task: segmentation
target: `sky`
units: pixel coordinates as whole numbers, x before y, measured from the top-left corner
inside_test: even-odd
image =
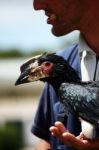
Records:
[[[32,0],[0,0],[0,49],[4,49],[2,50],[13,48],[17,48],[21,50],[26,52],[28,51],[40,49],[45,48],[46,50],[46,48],[54,50],[61,49],[63,44],[64,44],[65,40],[70,40],[75,41],[75,40],[78,35],[77,31],[67,35],[68,36],[58,37],[58,38],[52,35],[51,30],[51,25],[49,25],[46,23],[47,17],[45,16],[43,11],[35,11],[33,8],[32,4]]]

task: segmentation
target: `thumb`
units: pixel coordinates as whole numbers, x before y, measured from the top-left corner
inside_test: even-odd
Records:
[[[81,147],[83,143],[82,142],[81,140],[77,138],[72,134],[68,132],[64,132],[62,135],[62,142],[67,145],[69,146],[77,149]]]

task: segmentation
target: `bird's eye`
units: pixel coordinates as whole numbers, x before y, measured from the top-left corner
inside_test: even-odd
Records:
[[[43,63],[42,66],[42,70],[48,74],[51,72],[53,64],[51,62],[47,61]]]
[[[45,62],[45,64],[43,64],[47,67],[48,67],[52,64],[49,62]]]

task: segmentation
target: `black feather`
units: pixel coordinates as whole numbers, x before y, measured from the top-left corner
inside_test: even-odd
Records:
[[[66,109],[68,108],[68,112],[69,111],[76,114],[85,120],[91,123],[96,126],[99,126],[99,83],[97,82],[91,84],[90,82],[88,85],[88,83],[84,85],[84,82],[82,85],[82,81],[79,85],[78,83],[72,84],[64,83],[60,86],[59,93],[60,101],[64,104]]]
[[[49,75],[49,77],[46,77],[39,80],[45,81],[52,85],[53,86],[55,90],[57,95],[59,96],[59,100],[62,102],[65,107],[66,113],[70,112],[75,114],[79,116],[85,120],[91,123],[96,126],[99,126],[99,82],[89,81],[91,82],[82,82],[80,78],[76,72],[63,57],[57,55],[53,53],[54,54],[44,54],[36,58],[34,58],[30,60],[21,66],[21,72],[25,71],[25,69],[29,67],[30,64],[36,61],[38,62],[39,66],[44,62],[48,61],[53,63],[53,66],[51,71]]]
[[[71,67],[67,61],[63,59],[63,57],[51,54],[50,55],[46,55],[45,58],[44,58],[39,61],[43,61],[47,60],[50,61],[54,63],[53,72],[53,79],[51,76],[49,81],[49,79],[44,79],[48,82],[53,86],[56,91],[57,94],[58,92],[59,99],[64,105],[67,113],[68,112],[74,113],[82,118],[87,121],[91,123],[96,126],[99,126],[99,82],[92,81],[86,82],[82,82],[81,80],[74,69]]]

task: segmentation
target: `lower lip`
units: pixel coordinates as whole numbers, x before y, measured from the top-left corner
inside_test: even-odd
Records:
[[[51,24],[51,19],[49,17],[47,20],[48,25],[49,24]]]
[[[51,25],[55,24],[55,20],[50,19],[50,17],[48,17],[47,22],[49,24],[53,24]]]

